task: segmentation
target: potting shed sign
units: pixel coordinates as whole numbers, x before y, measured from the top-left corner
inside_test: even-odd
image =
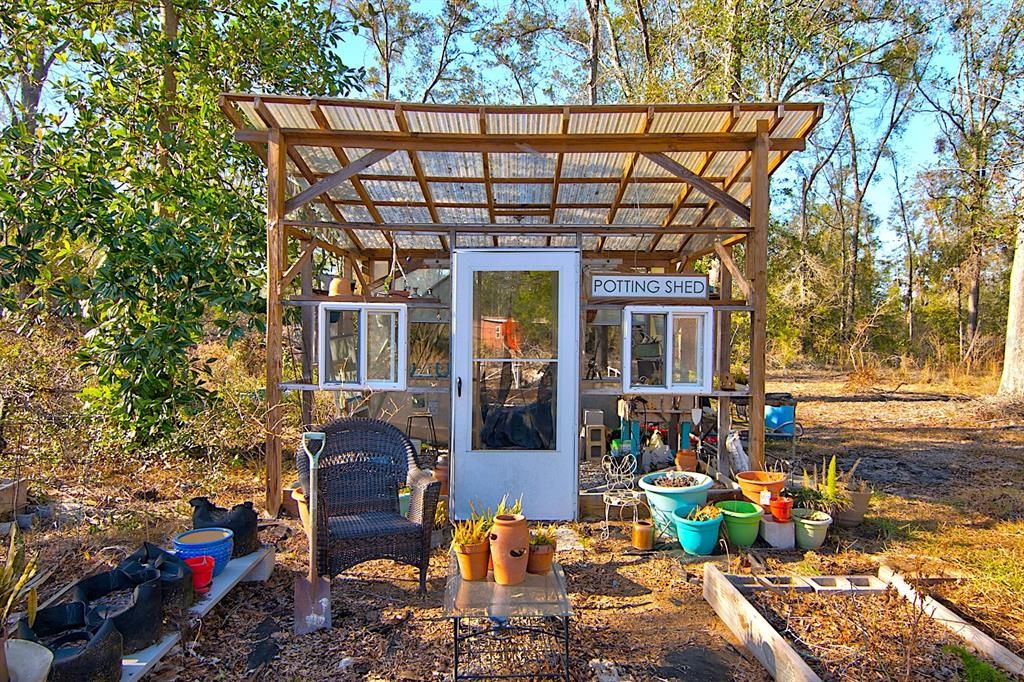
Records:
[[[708,295],[708,279],[706,275],[695,274],[677,275],[662,275],[656,274],[642,275],[596,274],[591,277],[590,298],[648,298],[671,299],[706,299]]]

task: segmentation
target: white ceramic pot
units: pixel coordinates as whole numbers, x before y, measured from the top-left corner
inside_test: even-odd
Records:
[[[46,682],[53,660],[53,653],[46,647],[31,641],[19,639],[8,639],[6,643],[6,658],[11,682]]]

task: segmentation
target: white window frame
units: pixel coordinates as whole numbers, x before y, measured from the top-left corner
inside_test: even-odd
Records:
[[[704,395],[712,393],[714,350],[714,308],[707,306],[625,306],[623,310],[622,333],[622,391],[628,394],[666,394]],[[632,318],[634,314],[666,314],[665,338],[663,342],[663,357],[666,386],[632,385]],[[673,369],[672,365],[673,351],[673,318],[696,318],[701,320],[702,344],[703,353],[700,359],[702,381],[698,383],[672,383]]]
[[[320,387],[324,389],[341,390],[384,390],[405,391],[407,386],[408,331],[407,304],[377,303],[321,303],[318,307],[318,366]],[[327,354],[325,345],[328,339],[328,321],[329,313],[340,311],[355,311],[359,313],[358,358],[358,382],[327,381]],[[367,358],[368,348],[366,340],[368,313],[397,313],[398,319],[397,338],[391,340],[396,351],[397,367],[397,381],[367,380]]]

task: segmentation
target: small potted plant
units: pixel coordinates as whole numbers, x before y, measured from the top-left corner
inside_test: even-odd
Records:
[[[819,549],[824,543],[829,527],[832,523],[832,517],[824,511],[804,508],[796,508],[791,511],[795,525],[795,540],[798,547],[807,550]]]
[[[687,554],[698,555],[711,555],[718,543],[719,532],[723,518],[721,510],[713,505],[702,505],[691,510],[685,516],[675,512],[674,519],[680,544]]]
[[[484,580],[487,576],[489,553],[488,529],[484,527],[484,519],[477,517],[458,522],[454,526],[453,533],[452,548],[455,553],[463,580],[472,581]]]
[[[557,548],[557,541],[555,528],[549,525],[531,531],[530,538],[530,550],[527,568],[528,574],[545,575],[550,572]]]
[[[843,527],[855,527],[862,522],[868,509],[871,497],[873,493],[866,481],[848,476],[844,481],[843,485],[848,501],[848,505],[845,509],[839,510],[835,517],[837,524]]]
[[[791,512],[794,506],[794,502],[793,498],[784,495],[780,495],[771,499],[770,506],[770,511],[773,518],[776,522],[783,523],[789,522],[791,517]]]

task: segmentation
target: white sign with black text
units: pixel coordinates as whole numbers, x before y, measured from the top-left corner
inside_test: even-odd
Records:
[[[693,274],[681,275],[633,275],[611,274],[595,274],[591,276],[590,298],[649,298],[672,299],[708,299],[708,279],[706,275]]]

